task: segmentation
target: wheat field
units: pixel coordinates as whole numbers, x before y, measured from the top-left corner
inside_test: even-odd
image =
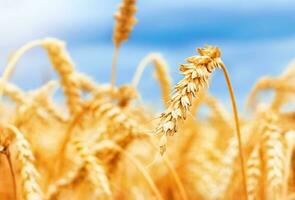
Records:
[[[161,54],[153,53],[143,58],[136,69],[134,78],[127,85],[117,85],[117,61],[124,58],[119,56],[120,48],[129,38],[136,22],[136,0],[122,0],[115,17],[115,25],[113,33],[114,51],[111,77],[109,83],[99,84],[89,76],[76,70],[65,42],[54,38],[37,39],[22,46],[10,56],[0,81],[0,111],[0,200],[63,200],[126,199],[143,200],[147,199],[168,200],[234,200],[238,199],[253,200],[295,200],[295,111],[291,109],[295,99],[295,62],[291,62],[278,77],[265,76],[260,78],[248,95],[246,107],[250,114],[238,112],[235,96],[226,64],[222,59],[222,50],[215,46],[207,45],[196,49],[195,55],[189,55],[179,67],[181,79],[178,83],[173,83],[165,58]],[[18,62],[25,53],[36,47],[42,47],[47,54],[53,68],[58,76],[58,80],[52,80],[31,91],[26,91],[10,81]],[[153,65],[156,80],[161,90],[163,109],[159,114],[143,103],[140,92],[137,88],[145,69],[149,64]],[[218,98],[212,95],[208,89],[211,77],[215,70],[221,70],[226,78],[223,87],[228,88],[228,97],[231,101],[232,110],[228,110]],[[268,103],[258,98],[268,90],[274,91],[274,95]],[[58,101],[53,97],[58,88],[62,90],[65,103]],[[200,117],[200,108],[204,105],[210,109],[208,116]]]

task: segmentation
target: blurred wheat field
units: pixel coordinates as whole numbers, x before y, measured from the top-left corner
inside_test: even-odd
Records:
[[[0,82],[1,113],[0,134],[0,199],[8,200],[107,199],[149,199],[166,200],[174,199],[189,200],[193,199],[208,200],[227,199],[295,200],[295,112],[292,107],[295,97],[295,62],[291,62],[279,77],[264,76],[258,81],[250,92],[246,104],[247,109],[250,113],[238,113],[231,84],[230,77],[222,60],[222,51],[217,47],[208,45],[197,49],[196,55],[188,56],[179,69],[182,79],[174,85],[169,73],[169,67],[162,55],[154,53],[147,55],[139,64],[133,79],[129,84],[116,86],[117,61],[120,57],[119,51],[123,42],[127,40],[135,24],[136,0],[123,0],[115,17],[115,24],[113,38],[115,48],[113,57],[112,74],[110,83],[100,84],[87,75],[77,71],[64,42],[54,38],[39,39],[25,44],[10,57]],[[9,81],[19,61],[25,53],[36,47],[43,48],[60,80],[51,80],[33,91],[26,91]],[[149,64],[153,65],[156,79],[162,92],[162,102],[165,109],[161,114],[155,113],[145,104],[137,88],[145,69]],[[226,82],[223,87],[228,87],[233,110],[228,110],[218,98],[211,95],[208,89],[211,75],[216,70],[223,70]],[[274,95],[270,101],[264,102],[258,98],[268,90],[274,90]],[[63,91],[65,104],[56,101],[53,95],[59,87]],[[208,116],[200,116],[200,109],[204,105],[210,109]]]

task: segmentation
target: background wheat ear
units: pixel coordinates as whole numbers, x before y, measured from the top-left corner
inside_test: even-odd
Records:
[[[53,38],[46,38],[48,39],[44,39],[42,43],[43,47],[47,50],[50,60],[53,65],[54,69],[56,70],[60,77],[60,82],[65,95],[67,99],[67,103],[70,114],[74,114],[80,111],[81,109],[81,96],[78,82],[75,78],[75,71],[74,66],[65,48],[65,44],[63,42]]]
[[[21,190],[22,198],[25,200],[38,199],[42,199],[43,197],[42,191],[40,186],[38,182],[39,174],[35,166],[34,161],[34,156],[30,147],[29,143],[24,136],[15,126],[11,125],[7,125],[7,130],[11,131],[15,136],[16,156],[16,160],[18,161],[20,169],[20,174]]]
[[[247,176],[247,182],[248,196],[249,200],[253,200],[258,198],[258,194],[260,190],[259,191],[260,186],[261,170],[261,163],[260,152],[260,148],[259,143],[252,151],[247,161],[247,172],[246,170]]]
[[[262,139],[261,143],[262,147],[262,159],[264,178],[265,195],[267,199],[282,199],[282,190],[284,179],[283,181],[284,173],[284,162],[285,150],[283,142],[283,137],[282,132],[276,123],[277,121],[277,117],[275,117],[266,120],[264,129],[262,133]]]
[[[73,142],[73,144],[79,156],[80,156],[83,161],[85,168],[87,171],[88,177],[91,183],[92,185],[93,183],[95,193],[100,194],[100,190],[109,196],[111,196],[111,192],[108,179],[107,177],[103,166],[97,158],[93,155],[92,155],[87,147],[81,140],[77,139]]]
[[[135,25],[137,21],[134,15],[136,11],[136,5],[135,7],[136,0],[123,0],[123,1],[119,6],[119,10],[115,15],[116,24],[115,24],[113,36],[113,41],[116,47],[118,48],[122,42],[128,39],[129,37],[130,32],[131,32],[134,25]]]
[[[119,7],[119,11],[115,14],[115,19],[116,21],[113,33],[113,40],[115,47],[112,64],[112,68],[111,81],[112,86],[114,86],[116,81],[116,67],[118,56],[119,46],[120,48],[121,43],[129,38],[129,35],[137,21],[134,15],[137,9],[136,8],[135,3],[136,5],[136,0],[122,0],[123,2],[121,3]]]

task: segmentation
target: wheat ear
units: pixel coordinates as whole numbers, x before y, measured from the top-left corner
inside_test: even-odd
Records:
[[[104,86],[100,86],[100,90],[96,93],[88,103],[83,104],[83,106],[81,110],[75,115],[74,116],[70,123],[70,124],[67,129],[65,136],[61,144],[61,147],[59,151],[60,153],[60,157],[63,158],[68,144],[72,139],[72,136],[75,131],[73,130],[76,128],[82,128],[81,125],[83,117],[84,117],[91,112],[93,113],[91,114],[95,114],[96,110],[97,109],[106,102],[103,98],[105,95],[109,95],[112,94],[115,88],[112,87],[108,85]]]
[[[47,51],[54,68],[58,73],[60,77],[60,80],[62,88],[67,99],[67,103],[70,113],[73,114],[79,112],[81,109],[81,101],[80,92],[77,81],[76,82],[75,75],[75,70],[72,62],[65,48],[65,44],[62,42],[56,39],[52,38],[48,38],[44,40],[43,40],[42,44],[43,46]]]
[[[36,107],[40,107],[45,110],[48,114],[58,121],[62,123],[64,123],[67,121],[66,117],[61,114],[56,107],[53,102],[50,98],[56,89],[58,85],[58,84],[56,81],[52,80],[50,81],[49,81],[38,89],[36,92],[35,90],[32,96],[33,96],[33,104],[35,101]]]
[[[264,77],[260,79],[259,80],[252,89],[249,96],[247,100],[246,107],[249,107],[253,109],[254,107],[257,94],[262,90],[269,89],[274,89],[278,92],[282,93],[283,92],[290,92],[294,93],[295,92],[295,88],[292,82],[290,81],[288,81],[288,82],[282,79],[278,78],[266,77]],[[280,104],[282,100],[283,101],[284,101],[281,95],[279,95],[273,104],[274,104],[273,107],[277,107],[279,106],[275,104]]]
[[[49,81],[48,83],[43,86],[42,87],[42,88],[37,91],[34,92],[37,98],[36,93],[40,93],[38,95],[38,100],[36,99],[29,98],[21,89],[14,85],[10,83],[7,83],[3,93],[7,96],[8,96],[16,103],[20,106],[30,105],[32,103],[31,100],[35,102],[36,106],[43,108],[46,112],[52,116],[57,120],[61,122],[66,122],[66,118],[61,114],[53,103],[48,97],[47,99],[47,93],[53,88],[50,88],[56,84],[54,81]]]
[[[105,101],[104,99],[98,99],[97,101],[93,101],[91,105],[89,110],[92,112],[93,119],[104,119],[104,118],[108,120],[107,122],[113,124],[118,125],[128,132],[126,133],[128,134],[118,134],[112,139],[115,141],[119,144],[125,147],[136,137],[137,138],[150,136],[145,132],[141,126],[136,123],[136,121],[126,115],[120,107],[113,104],[113,103]]]
[[[204,92],[203,96],[201,98],[204,102],[205,103],[211,108],[214,113],[214,115],[225,123],[226,125],[231,126],[231,119],[229,113],[227,111],[219,101],[213,96],[208,93]]]
[[[117,106],[110,102],[108,102],[103,99],[99,99],[98,101],[92,101],[94,102],[90,105],[90,109],[89,109],[92,113],[94,119],[99,119],[106,118],[110,123],[119,125],[129,132],[131,138],[130,139],[133,137],[143,137],[150,136],[145,132],[141,126],[137,124],[136,120],[133,119],[127,116],[122,109],[118,106]],[[120,135],[117,136],[120,138]]]
[[[111,82],[112,86],[114,86],[116,81],[116,67],[118,56],[119,48],[122,42],[128,39],[129,35],[137,21],[134,15],[136,11],[136,0],[123,0],[123,1],[119,7],[119,11],[115,14],[115,18],[116,22],[113,33],[113,40],[115,47],[112,64],[112,69]]]
[[[76,72],[75,75],[75,79],[77,79],[79,83],[79,87],[83,90],[87,91],[88,92],[92,92],[92,93],[99,89],[98,86],[91,78],[84,74]]]
[[[19,110],[20,114],[16,116],[16,118],[14,124],[19,128],[24,125],[25,125],[27,121],[31,119],[31,117],[35,114],[37,114],[37,117],[43,120],[44,120],[44,115],[43,117],[42,113],[38,112],[38,108],[41,107],[42,107],[42,101],[39,100],[46,98],[47,98],[48,93],[56,87],[57,83],[54,81],[49,81],[47,84],[43,85],[40,89],[30,92],[29,93],[29,99],[27,103],[27,104],[22,105],[22,106]],[[44,109],[46,108],[45,106]]]
[[[284,166],[285,156],[284,145],[282,141],[282,132],[276,124],[275,119],[271,119],[266,122],[262,135],[261,147],[262,149],[262,159],[265,176],[266,197],[269,199],[281,199],[282,195],[282,190],[284,178]]]
[[[133,86],[129,85],[122,85],[122,86],[118,88],[117,93],[116,91],[115,96],[118,100],[118,105],[123,108],[129,105],[131,101],[137,97],[138,95],[137,91],[136,90]]]
[[[162,99],[165,106],[168,107],[169,105],[170,96],[171,88],[171,79],[169,73],[168,66],[161,54],[153,53],[148,55],[140,62],[140,63],[137,68],[134,76],[133,77],[132,84],[134,88],[138,88],[137,87],[144,71],[147,65],[151,62],[154,64],[155,70],[155,75],[157,79],[159,82],[162,92]]]
[[[52,100],[53,99],[45,98],[38,102],[39,104],[40,102],[40,106],[42,106],[47,113],[51,116],[58,121],[62,123],[64,123],[68,121],[66,117],[61,113]]]
[[[165,150],[166,152],[167,135],[173,135],[177,132],[177,128],[179,121],[186,118],[186,115],[189,111],[192,104],[192,99],[197,96],[198,91],[203,88],[208,86],[209,79],[212,72],[217,68],[222,68],[227,84],[231,99],[235,122],[238,139],[240,157],[243,180],[244,191],[247,200],[246,178],[242,142],[239,123],[239,119],[234,94],[229,76],[226,68],[220,57],[222,52],[217,47],[211,46],[206,46],[205,48],[201,48],[197,49],[200,55],[201,56],[193,56],[188,58],[186,61],[190,63],[181,65],[180,70],[185,77],[178,83],[174,89],[174,92],[169,106],[164,113],[160,116],[160,122],[156,129],[156,133],[161,136],[160,143],[160,154],[164,154]]]
[[[9,129],[15,136],[15,142],[17,154],[16,158],[19,163],[20,168],[21,172],[21,176],[20,178],[22,186],[22,196],[24,200],[38,200],[42,199],[42,192],[37,180],[39,176],[39,174],[33,162],[34,162],[34,157],[32,152],[30,148],[29,142],[25,139],[24,135],[14,126],[10,125],[7,125],[7,129]]]
[[[27,99],[25,94],[21,89],[14,85],[10,83],[7,83],[3,91],[3,94],[9,97],[16,103],[19,105],[22,105],[28,103],[28,99]]]
[[[233,137],[229,139],[227,148],[225,150],[223,153],[223,154],[218,153],[216,156],[220,163],[222,167],[219,173],[220,173],[219,185],[218,189],[220,192],[219,198],[220,198],[225,195],[225,193],[228,189],[232,179],[235,171],[235,167],[232,166],[234,166],[236,161],[239,154],[238,143],[236,137]]]
[[[180,70],[185,77],[175,86],[169,107],[165,111],[161,116],[159,124],[156,129],[156,133],[161,136],[162,139],[169,135],[174,135],[177,131],[179,121],[186,118],[187,113],[190,109],[192,103],[192,99],[197,96],[197,94],[201,88],[207,87],[210,76],[212,72],[215,68],[219,67],[219,55],[211,58],[210,56],[201,56],[188,58],[187,61],[190,63],[181,65]],[[160,147],[161,155],[166,151],[166,143],[162,143]],[[220,51],[216,47],[216,51]]]
[[[257,199],[257,197],[259,190],[260,184],[259,186],[261,174],[261,159],[259,153],[260,148],[258,144],[253,150],[248,160],[247,161],[247,168],[246,172],[247,178],[247,182],[248,196],[249,200],[253,200]]]
[[[74,70],[72,62],[65,49],[65,44],[57,39],[50,38],[43,40],[39,40],[33,41],[21,47],[18,51],[14,53],[11,59],[10,58],[8,64],[6,67],[2,76],[0,84],[0,98],[1,98],[3,91],[5,87],[6,83],[12,74],[16,64],[19,59],[25,52],[34,47],[42,45],[47,50],[52,63],[55,68],[59,74],[61,78],[61,82],[65,93],[68,99],[67,100],[69,108],[71,113],[75,112],[79,110],[80,100],[80,94],[74,76]]]
[[[93,184],[94,188],[100,189],[106,194],[111,197],[111,191],[109,186],[109,182],[103,166],[100,164],[98,159],[90,153],[89,149],[79,140],[74,140],[73,144],[78,154],[83,161],[88,174],[88,177],[92,184]]]

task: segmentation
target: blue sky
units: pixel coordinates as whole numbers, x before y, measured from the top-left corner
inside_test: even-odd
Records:
[[[286,65],[295,57],[295,1],[279,0],[258,0],[254,1],[220,0],[184,0],[180,1],[162,0],[138,0],[138,12],[136,16],[139,20],[129,41],[123,44],[118,63],[120,84],[126,83],[130,81],[137,65],[144,56],[151,52],[161,52],[168,62],[174,81],[178,81],[181,77],[178,73],[178,65],[184,62],[185,58],[195,54],[195,48],[207,44],[218,45],[223,50],[223,59],[229,69],[240,107],[242,106],[249,91],[258,78],[264,75],[277,75],[281,73]],[[0,25],[1,29],[0,46],[0,67],[2,71],[11,52],[30,40],[47,37],[56,37],[66,41],[68,48],[77,68],[81,71],[91,75],[95,79],[100,82],[105,82],[109,81],[111,60],[113,48],[112,41],[113,15],[120,0],[53,0],[49,1],[27,0],[0,0]],[[12,80],[25,89],[30,89],[39,86],[45,73],[55,76],[45,55],[41,49],[35,49],[27,53],[18,65]],[[151,67],[146,73],[140,85],[140,90],[147,103],[160,102],[160,95],[155,82],[152,77]],[[210,89],[212,93],[227,103],[228,95],[221,72],[215,72]]]

